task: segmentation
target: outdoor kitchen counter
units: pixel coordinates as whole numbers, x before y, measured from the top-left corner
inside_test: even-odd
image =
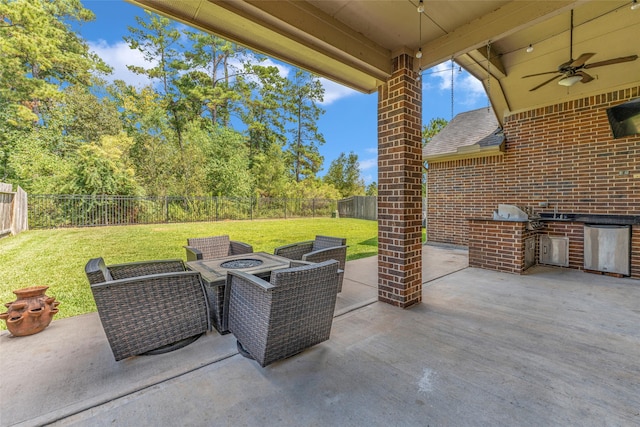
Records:
[[[522,274],[526,268],[526,262],[525,255],[527,244],[533,242],[529,239],[534,237],[533,243],[535,246],[535,237],[539,231],[528,229],[529,221],[525,220],[505,220],[486,218],[469,218],[468,240],[469,254],[469,266],[518,274]]]
[[[640,216],[628,215],[617,215],[595,214],[579,214],[571,213],[567,214],[563,213],[543,213],[539,215],[541,221],[550,221],[573,222],[608,225],[636,225],[640,224]]]
[[[500,271],[522,274],[529,265],[527,258],[531,260],[531,253],[535,253],[533,263],[556,265],[603,274],[609,272],[585,267],[585,259],[590,259],[585,249],[585,227],[596,226],[611,228],[629,226],[630,230],[629,255],[630,270],[625,275],[635,279],[640,279],[640,215],[617,215],[566,213],[555,213],[543,213],[537,220],[543,226],[534,230],[527,229],[527,221],[512,221],[489,218],[468,218],[468,241],[470,266]],[[562,250],[560,243],[564,244],[568,249],[562,264],[547,260],[541,260],[541,240],[547,237],[552,240],[552,248],[558,246],[558,251]]]

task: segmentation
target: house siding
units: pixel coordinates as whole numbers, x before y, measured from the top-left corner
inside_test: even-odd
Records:
[[[532,206],[538,212],[553,212],[555,207],[562,213],[640,215],[640,135],[613,140],[606,113],[607,108],[640,96],[640,85],[627,89],[574,100],[511,115],[505,119],[503,128],[506,137],[505,152],[499,156],[429,163],[427,182],[428,200],[428,224],[427,237],[428,241],[469,246],[469,218],[490,218],[499,203]],[[549,222],[546,229],[549,234],[569,236],[570,240],[570,267],[582,269],[582,224]],[[634,225],[632,229],[632,277],[640,277],[640,226]],[[549,202],[547,209],[538,207],[539,202]]]

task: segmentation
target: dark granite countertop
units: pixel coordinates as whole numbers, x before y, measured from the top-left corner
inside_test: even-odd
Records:
[[[640,224],[640,215],[617,215],[595,214],[563,213],[543,213],[539,215],[541,221],[577,222],[593,224],[614,225],[629,225]]]

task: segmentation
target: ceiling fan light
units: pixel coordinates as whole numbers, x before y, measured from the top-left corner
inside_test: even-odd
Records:
[[[526,49],[526,52],[529,53],[533,52],[534,49],[531,43]]]
[[[637,0],[632,0],[631,10],[635,10],[640,9],[640,2],[639,4]]]
[[[416,58],[420,59],[422,56],[423,55],[422,50],[423,49],[419,48],[415,55]]]
[[[424,13],[425,9],[424,5],[423,0],[420,0],[419,3],[419,5],[417,7],[417,12],[420,13]]]
[[[582,80],[582,76],[576,75],[572,76],[569,76],[564,78],[559,81],[558,82],[559,85],[566,86],[568,87],[573,85]]]

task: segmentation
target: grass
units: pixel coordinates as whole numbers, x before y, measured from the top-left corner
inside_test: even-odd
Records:
[[[46,293],[61,302],[55,320],[95,311],[96,307],[84,271],[84,267],[89,258],[104,257],[106,264],[113,264],[144,260],[176,258],[186,259],[184,247],[187,237],[198,237],[227,234],[234,240],[250,243],[256,252],[272,253],[275,247],[290,243],[313,239],[316,234],[346,237],[348,246],[347,259],[351,260],[377,255],[377,222],[354,219],[307,218],[303,219],[238,221],[103,227],[42,230],[30,230],[16,236],[0,239],[0,302],[10,302],[16,300],[12,290],[37,285],[50,286]],[[0,322],[0,329],[6,329],[6,322]]]

